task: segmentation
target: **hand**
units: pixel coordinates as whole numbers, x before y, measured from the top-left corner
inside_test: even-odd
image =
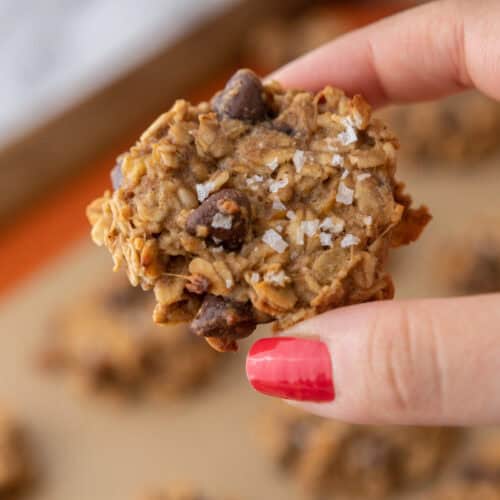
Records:
[[[500,293],[467,298],[382,302],[359,305],[327,312],[295,326],[280,337],[259,340],[252,346],[247,359],[247,375],[254,388],[266,394],[293,400],[295,405],[319,415],[360,423],[425,424],[449,424],[466,425],[500,423]],[[286,86],[316,90],[328,84],[337,86],[352,94],[361,93],[375,105],[435,98],[474,87],[494,98],[500,99],[500,41],[498,34],[500,7],[498,0],[459,1],[443,0],[410,10],[344,36],[287,65],[272,76]]]

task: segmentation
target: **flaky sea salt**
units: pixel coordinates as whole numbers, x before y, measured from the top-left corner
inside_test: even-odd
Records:
[[[257,272],[252,272],[250,277],[250,281],[253,283],[256,283],[260,281],[260,274]]]
[[[232,279],[226,279],[225,282],[226,288],[228,289],[232,288],[234,283]]]
[[[368,216],[370,215],[363,217],[363,223],[367,226],[371,226],[373,222],[373,220],[372,216]]]
[[[342,180],[346,179],[349,175],[350,174],[349,170],[345,169],[342,174],[341,177]]]
[[[223,252],[224,248],[221,246],[217,246],[219,247],[213,247],[212,250],[214,252],[219,253]]]
[[[207,181],[207,182],[200,184],[196,184],[195,188],[196,188],[197,195],[199,202],[203,202],[211,193],[214,189],[215,188],[215,184],[211,181]]]
[[[300,150],[296,150],[293,156],[292,160],[294,165],[297,172],[300,173],[304,165],[305,161],[305,155],[304,151]]]
[[[283,253],[289,245],[282,237],[278,232],[273,229],[268,229],[264,234],[262,239],[266,244],[274,250],[279,253]]]
[[[296,215],[294,211],[292,210],[288,210],[286,213],[286,217],[290,220],[292,220],[296,218]]]
[[[335,220],[331,217],[327,217],[321,222],[320,227],[323,231],[328,231],[337,234],[341,233],[344,229],[345,223],[342,219],[335,218]]]
[[[357,141],[358,138],[356,130],[353,125],[351,119],[345,118],[341,120],[345,128],[345,130],[337,135],[337,138],[340,143],[345,146],[349,145]]]
[[[319,225],[319,220],[315,219],[316,220],[309,220],[301,222],[302,230],[307,236],[311,237],[315,235],[318,229]]]
[[[255,187],[258,184],[263,182],[264,178],[260,175],[256,174],[251,177],[247,178],[246,181],[247,185],[251,187]]]
[[[333,154],[331,162],[332,166],[341,166],[344,164],[344,160],[342,156],[338,154]]]
[[[278,271],[271,271],[266,273],[264,277],[264,281],[268,283],[280,286],[284,285],[287,279],[287,277],[286,273],[282,270]]]
[[[274,199],[273,202],[272,206],[273,210],[280,211],[286,210],[286,206],[278,199]]]
[[[332,235],[328,233],[324,232],[320,232],[320,234],[319,236],[321,245],[327,247],[331,247],[333,244],[332,239]]]
[[[219,228],[223,229],[230,230],[232,226],[232,216],[230,215],[225,215],[219,212],[217,212],[214,216],[212,220],[211,225],[213,228]]]
[[[275,193],[284,187],[288,184],[288,179],[286,178],[282,178],[284,179],[271,181],[269,185],[269,190],[271,193]]]
[[[275,157],[270,161],[266,163],[266,166],[272,170],[270,171],[274,171],[279,165],[279,163],[278,158]]]
[[[354,191],[346,186],[343,182],[340,182],[338,188],[336,195],[336,201],[343,204],[347,205],[351,205],[353,203]]]
[[[371,174],[369,173],[360,173],[362,174],[358,174],[356,178],[358,181],[362,181],[367,179],[371,177]]]
[[[342,238],[342,239],[340,244],[342,248],[346,248],[357,245],[360,241],[360,239],[354,235],[349,233]]]

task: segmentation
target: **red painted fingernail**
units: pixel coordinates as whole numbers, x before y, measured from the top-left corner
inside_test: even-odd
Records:
[[[334,399],[334,390],[330,355],[327,346],[321,341],[308,339],[288,337],[276,337],[258,340],[251,348],[247,357],[246,366],[247,376],[252,386],[258,391],[267,395],[300,401],[326,402]]]

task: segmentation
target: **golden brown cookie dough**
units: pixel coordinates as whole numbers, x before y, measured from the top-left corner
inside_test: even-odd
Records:
[[[454,473],[451,478],[445,480],[436,487],[424,493],[421,499],[432,500],[500,500],[500,434],[498,430],[486,436],[477,443],[473,447]]]
[[[16,493],[26,487],[33,480],[33,468],[25,432],[22,426],[18,421],[2,409],[0,409],[0,499],[6,499],[11,498],[11,494]]]
[[[437,263],[439,273],[447,289],[455,295],[467,295],[500,292],[500,219],[496,218],[486,219],[480,220],[475,220],[474,224],[470,224],[460,237],[456,236],[454,242],[447,241],[444,245],[446,250],[439,253],[442,257]]]
[[[424,167],[429,161],[444,161],[464,163],[480,160],[499,150],[500,118],[500,104],[476,92],[467,93],[449,97],[438,101],[390,108],[382,112],[381,116],[388,122],[400,139],[402,146],[401,150],[402,156],[418,164],[422,162]]]
[[[43,352],[44,365],[52,370],[67,372],[82,385],[93,390],[131,396],[146,394],[156,394],[169,397],[182,394],[205,383],[221,358],[203,342],[190,334],[185,325],[168,328],[156,326],[151,320],[151,311],[154,305],[154,298],[140,289],[131,287],[125,278],[104,289],[97,290],[65,309],[54,321],[55,327],[46,340]]]
[[[251,334],[257,324],[275,321],[275,329],[280,330],[321,312],[345,305],[393,297],[393,283],[384,266],[389,248],[415,241],[430,218],[425,207],[413,211],[401,185],[395,179],[397,140],[382,122],[372,118],[370,106],[359,96],[350,99],[340,90],[328,87],[317,93],[284,89],[276,83],[263,84],[250,70],[240,70],[213,99],[195,106],[181,100],[152,124],[132,149],[120,157],[114,173],[115,190],[94,201],[87,209],[94,242],[110,249],[116,268],[124,266],[132,285],[154,290],[157,303],[153,317],[158,324],[191,320],[191,329],[219,351],[236,350],[237,340]]]
[[[372,426],[354,425],[320,418],[289,407],[281,407],[266,415],[260,423],[259,429],[263,443],[272,459],[293,476],[310,498],[332,499],[336,498],[383,499],[396,492],[408,492],[434,477],[446,462],[459,438],[462,431],[446,428],[426,427]]]

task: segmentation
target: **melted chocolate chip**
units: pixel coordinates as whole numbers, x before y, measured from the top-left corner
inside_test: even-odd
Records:
[[[196,316],[192,321],[190,327],[193,332],[198,336],[207,337],[215,337],[243,338],[251,334],[255,328],[256,324],[250,303],[238,302],[221,296],[207,295],[204,300]]]
[[[248,199],[244,194],[237,190],[233,189],[224,189],[210,196],[196,209],[191,212],[186,221],[186,231],[191,235],[203,238],[210,238],[213,243],[217,244],[221,243],[226,249],[235,250],[241,247],[248,232],[250,220],[250,204]]]
[[[227,83],[224,89],[215,96],[212,102],[212,106],[219,116],[253,122],[264,120],[267,115],[267,107],[263,97],[263,88],[260,79],[251,71],[247,69],[243,69],[236,72]]]

